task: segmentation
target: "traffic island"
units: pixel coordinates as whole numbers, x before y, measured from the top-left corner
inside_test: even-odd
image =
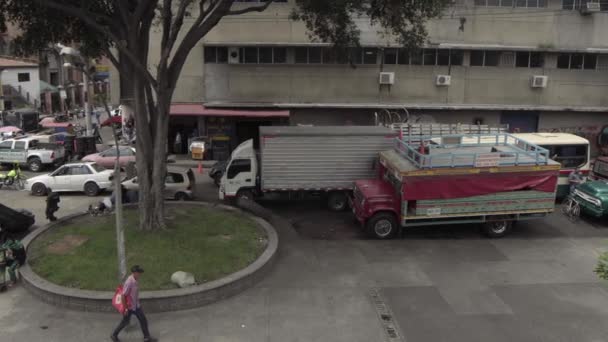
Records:
[[[172,311],[199,307],[233,295],[255,284],[270,268],[276,256],[278,239],[275,229],[263,219],[228,206],[197,202],[167,202],[167,221],[168,229],[154,232],[143,232],[136,230],[138,213],[134,207],[125,209],[127,265],[140,264],[146,270],[140,282],[142,303],[149,312]],[[86,311],[113,311],[111,300],[114,290],[118,284],[114,216],[91,217],[87,214],[78,214],[60,220],[37,230],[23,240],[28,252],[28,263],[20,269],[24,285],[31,292],[46,302],[68,308]],[[183,270],[194,275],[197,285],[185,288],[178,288],[170,281],[171,273]]]

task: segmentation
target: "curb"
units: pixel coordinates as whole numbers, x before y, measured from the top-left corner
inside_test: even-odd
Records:
[[[216,280],[203,284],[181,289],[177,289],[153,291],[144,291],[140,293],[140,300],[146,311],[152,313],[182,310],[200,307],[232,296],[254,285],[269,272],[276,259],[279,239],[276,231],[273,226],[263,219],[252,215],[237,208],[219,204],[214,204],[203,202],[168,203],[168,205],[198,205],[241,213],[258,223],[259,227],[266,232],[268,241],[266,249],[255,261],[243,269]],[[26,289],[43,301],[53,305],[75,310],[93,312],[116,312],[111,304],[114,293],[106,291],[98,291],[82,290],[60,286],[52,283],[35,274],[27,263],[19,269]],[[27,236],[22,242],[27,251],[31,242],[47,230],[61,224],[88,214],[88,212],[70,215],[36,230]]]

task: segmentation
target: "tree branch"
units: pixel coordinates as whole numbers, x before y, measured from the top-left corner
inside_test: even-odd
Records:
[[[158,84],[156,80],[145,66],[141,64],[130,50],[123,46],[123,40],[120,39],[106,27],[96,22],[93,18],[88,16],[89,12],[77,7],[61,4],[51,0],[37,0],[37,2],[40,6],[57,10],[78,18],[83,21],[84,24],[113,40],[116,46],[131,62],[134,66],[149,82],[155,86]]]
[[[226,15],[239,15],[252,12],[262,12],[266,10],[274,1],[275,0],[267,0],[265,4],[264,5],[252,6],[243,9],[237,10],[233,10],[229,11]]]
[[[123,67],[119,60],[112,52],[110,48],[104,48],[105,55],[116,68],[119,72],[119,73],[123,73],[124,68]]]

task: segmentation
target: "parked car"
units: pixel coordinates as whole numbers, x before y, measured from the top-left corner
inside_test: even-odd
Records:
[[[221,179],[226,169],[228,162],[229,161],[218,161],[212,166],[209,172],[209,177],[213,179],[215,184],[219,187],[220,183],[221,183]]]
[[[191,169],[186,170],[182,169],[169,167],[167,175],[165,179],[165,187],[164,194],[166,199],[185,200],[190,200],[194,198],[192,193],[195,183],[195,178]],[[137,177],[127,180],[122,183],[127,190],[138,190],[138,186]]]
[[[116,158],[116,148],[112,147],[102,152],[97,153],[88,155],[82,158],[82,161],[89,162],[94,162],[108,169],[113,169]],[[120,156],[119,157],[119,163],[120,167],[124,168],[131,162],[136,162],[136,152],[135,148],[127,146],[120,146],[119,149]]]
[[[112,185],[113,171],[106,169],[97,163],[89,162],[74,163],[66,164],[60,167],[53,172],[48,174],[35,177],[25,180],[25,189],[31,192],[32,195],[42,196],[46,194],[49,188],[56,192],[83,192],[89,196],[96,196],[100,191],[111,188]]]

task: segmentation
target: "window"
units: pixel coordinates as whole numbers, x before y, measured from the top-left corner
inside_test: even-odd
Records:
[[[548,150],[550,158],[560,163],[563,168],[575,168],[584,165],[587,161],[587,153],[588,145],[556,145],[554,146],[541,146]]]
[[[408,49],[402,49],[388,48],[384,50],[384,64],[391,64],[410,65],[410,55]]]
[[[286,48],[260,47],[245,47],[240,49],[240,62],[247,64],[279,64],[286,63]]]
[[[168,173],[165,180],[165,183],[170,184],[175,184],[184,183],[184,178],[182,174],[178,173]]]
[[[90,174],[92,173],[88,167],[84,165],[80,165],[82,166],[74,166],[70,167],[69,174],[74,175],[85,175]]]
[[[232,179],[238,175],[238,174],[246,172],[251,172],[251,161],[248,159],[237,159],[233,161],[232,162],[227,172],[227,177],[228,179]]]
[[[470,54],[470,66],[498,66],[501,58],[501,51],[491,51],[473,50]]]
[[[562,9],[569,10],[577,10],[581,8],[581,4],[584,2],[581,0],[562,0]]]
[[[96,172],[98,173],[107,170],[102,166],[98,164],[94,163],[89,166]]]
[[[249,63],[256,64],[259,62],[258,57],[258,48],[256,47],[247,47],[245,48],[241,48],[240,59],[241,57],[241,63]]]
[[[26,142],[24,141],[16,141],[14,145],[14,150],[25,150]]]
[[[398,58],[398,50],[393,48],[389,48],[384,50],[384,64],[397,64]]]
[[[596,54],[570,53],[563,53],[558,55],[557,64],[557,68],[562,69],[575,69],[600,70],[606,67],[606,60],[604,56],[599,56]]]
[[[461,66],[463,65],[464,55],[464,51],[460,50],[450,50],[450,65]]]
[[[119,149],[120,156],[133,156],[134,154],[132,149],[128,148],[122,148],[124,149]]]
[[[10,150],[12,147],[12,141],[7,141],[0,143],[0,150]]]
[[[435,49],[423,49],[422,53],[422,57],[423,65],[436,65],[437,59],[437,50]]]
[[[65,166],[55,171],[52,175],[53,176],[63,176],[68,174],[69,168],[70,167]]]
[[[226,47],[205,47],[204,50],[204,57],[205,63],[227,63],[228,61],[228,48]]]
[[[363,64],[377,64],[378,49],[374,48],[364,48],[362,52],[363,54]]]
[[[102,153],[102,157],[116,157],[116,150],[114,149],[109,149]]]
[[[18,82],[29,82],[30,80],[30,73],[18,73]]]
[[[515,2],[515,6],[518,7],[536,8],[540,8],[547,7],[547,0],[516,0]]]
[[[294,50],[295,63],[300,64],[320,64],[322,61],[322,48],[316,47],[295,47]]]
[[[450,65],[450,50],[442,49],[437,51],[437,65],[440,65],[445,66]]]
[[[540,8],[547,7],[547,0],[475,0],[475,6],[498,7],[498,6],[503,7],[513,7],[513,6],[517,7]]]
[[[318,47],[310,47],[312,48],[308,48],[308,57],[309,63],[314,64],[318,64],[322,63],[322,49]]]
[[[520,51],[515,53],[515,67],[523,67],[536,68],[544,66],[544,56],[542,53],[536,52]]]

